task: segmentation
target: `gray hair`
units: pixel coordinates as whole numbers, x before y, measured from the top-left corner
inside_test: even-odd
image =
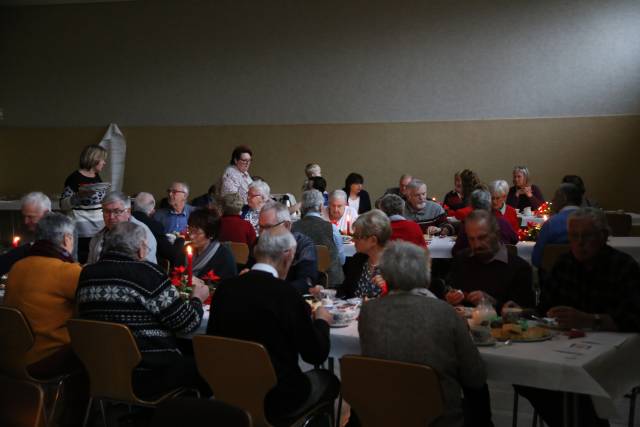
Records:
[[[338,189],[333,191],[329,194],[329,200],[336,198],[338,198],[343,199],[345,203],[348,201],[348,197],[345,191],[341,190],[342,189]]]
[[[106,232],[103,247],[103,253],[110,252],[116,252],[124,254],[133,258],[137,258],[139,249],[146,240],[146,233],[143,227],[133,222],[123,222],[114,225],[111,229]]]
[[[411,174],[410,174],[405,173],[400,176],[399,181],[400,182],[405,179],[408,178],[413,178]]]
[[[489,232],[498,237],[499,231],[499,227],[496,219],[494,215],[488,210],[484,210],[478,209],[472,211],[465,219],[465,224],[473,222],[486,222],[489,228]]]
[[[51,211],[51,202],[48,196],[41,192],[30,192],[24,196],[21,200],[21,207],[28,205],[36,205],[43,211]]]
[[[261,213],[266,212],[272,209],[276,211],[276,222],[291,222],[291,217],[288,208],[284,205],[282,203],[276,202],[272,200],[268,200],[265,204],[261,210]]]
[[[407,190],[411,191],[415,190],[419,190],[422,186],[425,186],[425,190],[427,188],[426,183],[419,179],[415,179],[414,177],[407,186]]]
[[[176,184],[181,186],[186,194],[184,195],[188,196],[190,194],[190,190],[189,185],[185,182],[178,181],[174,181],[170,186],[171,187],[175,185]]]
[[[305,170],[305,175],[309,178],[316,176],[321,176],[321,169],[319,165],[311,163],[306,165]]]
[[[530,174],[528,168],[525,166],[515,166],[513,169],[513,173],[518,172],[522,173],[527,183],[529,182]]]
[[[264,200],[268,200],[270,196],[270,187],[265,181],[259,180],[254,180],[248,187],[248,189],[256,189],[262,196]]]
[[[396,289],[405,291],[409,291],[414,288],[428,288],[430,283],[430,258],[428,251],[412,243],[401,241],[393,241],[386,246],[381,256],[378,266],[382,275],[389,286],[390,289]]]
[[[374,236],[376,237],[380,246],[384,246],[389,239],[392,232],[389,218],[380,210],[374,209],[359,216],[353,225],[359,237],[364,238]]]
[[[155,201],[154,197],[151,193],[145,192],[138,193],[133,202],[133,210],[142,212],[149,215],[155,207]]]
[[[379,207],[385,214],[389,216],[394,215],[403,215],[405,204],[404,200],[400,196],[393,194],[387,194],[382,197],[379,201]]]
[[[493,180],[489,185],[489,190],[492,196],[500,196],[508,194],[509,189],[509,185],[507,181],[505,180]]]
[[[489,192],[485,190],[480,189],[476,189],[471,193],[470,202],[471,206],[475,209],[480,209],[490,211],[492,207],[491,196]]]
[[[291,232],[278,230],[267,229],[262,231],[254,249],[255,257],[258,262],[267,260],[273,263],[280,263],[285,252],[289,250],[295,250],[297,244],[295,239]]]
[[[36,240],[44,240],[48,241],[61,247],[64,241],[64,236],[68,234],[74,237],[75,229],[75,221],[64,215],[57,213],[49,213],[42,218],[38,223],[36,227],[36,234],[35,236]]]
[[[102,206],[116,202],[121,202],[126,210],[131,208],[131,201],[129,197],[125,193],[118,191],[112,191],[106,195],[102,202]]]
[[[309,212],[320,212],[324,203],[324,199],[323,194],[318,190],[314,189],[302,192],[301,209],[302,215],[305,215]]]
[[[241,196],[237,193],[228,193],[222,196],[222,206],[223,214],[228,215],[236,215],[240,213],[244,204]]]
[[[585,207],[575,210],[569,214],[567,225],[571,220],[576,219],[580,220],[583,219],[588,219],[592,221],[597,231],[604,234],[607,237],[610,233],[610,229],[607,222],[606,215],[604,211],[598,208],[590,207]]]

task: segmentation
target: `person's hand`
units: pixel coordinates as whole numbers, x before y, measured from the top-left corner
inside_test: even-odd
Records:
[[[592,326],[593,322],[593,317],[592,315],[567,306],[557,306],[552,308],[547,312],[547,316],[556,319],[558,326],[562,329],[570,329],[574,328],[579,329],[588,328]]]
[[[468,294],[466,298],[470,303],[474,305],[478,305],[483,298],[487,300],[491,305],[495,305],[495,301],[496,302],[494,298],[488,294],[482,291],[473,291]]]
[[[322,286],[318,285],[311,287],[308,290],[310,294],[317,298],[319,298],[321,297],[321,293],[324,289]]]
[[[464,301],[465,297],[463,292],[460,290],[449,290],[445,295],[445,300],[450,304],[455,306],[460,304]]]
[[[318,320],[318,319],[326,321],[330,326],[333,322],[333,317],[324,306],[319,306],[313,313],[313,315],[314,319]]]
[[[441,232],[441,228],[434,226],[429,226],[427,229],[427,233],[430,235],[435,235],[440,233]]]
[[[442,227],[441,230],[440,234],[441,236],[445,236],[449,235],[450,231],[449,227]]]
[[[250,269],[249,268],[245,268],[239,272],[239,275],[242,275],[250,271]]]
[[[382,288],[386,287],[386,283],[384,279],[381,275],[378,274],[372,277],[372,281],[377,287]]]
[[[200,299],[203,303],[209,296],[209,288],[204,283],[201,279],[194,277],[192,283],[192,290],[191,297]]]
[[[533,196],[531,186],[527,186],[522,188],[522,193],[528,197],[529,198],[531,198]]]

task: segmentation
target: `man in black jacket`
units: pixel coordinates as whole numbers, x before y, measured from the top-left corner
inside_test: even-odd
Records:
[[[207,329],[207,334],[259,342],[267,348],[279,382],[267,395],[265,402],[265,414],[272,423],[293,418],[318,402],[336,398],[339,390],[339,381],[327,370],[315,370],[303,373],[298,364],[299,357],[309,364],[321,364],[328,356],[330,347],[329,325],[333,317],[321,306],[312,315],[309,306],[292,286],[284,280],[293,261],[296,250],[296,238],[287,230],[281,227],[262,231],[255,249],[256,263],[249,272],[234,278],[228,279],[219,284],[212,300],[210,319]]]

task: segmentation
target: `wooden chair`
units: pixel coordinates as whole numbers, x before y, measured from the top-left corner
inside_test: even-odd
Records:
[[[44,403],[45,399],[45,395],[41,386],[32,382],[14,379],[6,377],[0,377],[0,426],[25,427],[43,427],[45,424],[45,407]]]
[[[267,419],[265,414],[264,401],[266,395],[277,383],[277,378],[269,356],[265,348],[259,343],[215,336],[198,335],[193,338],[194,352],[199,373],[214,391],[216,399],[243,409],[250,414],[255,426],[260,427],[268,427],[272,425]],[[285,424],[289,426],[300,426],[321,411],[328,408],[332,411],[333,401],[319,403],[311,407],[296,419]]]
[[[605,214],[607,222],[611,231],[611,236],[618,236],[625,237],[631,235],[632,225],[632,220],[631,216],[625,213],[613,212],[606,212]]]
[[[248,261],[250,252],[247,243],[230,242],[226,242],[233,255],[237,265],[242,266],[246,265]]]
[[[151,427],[201,427],[205,425],[232,427],[252,427],[251,417],[248,412],[217,400],[186,398],[178,398],[176,399],[170,399],[158,405],[151,421]]]
[[[0,372],[9,377],[31,383],[41,388],[46,398],[45,388],[51,387],[53,391],[53,396],[50,402],[43,407],[43,414],[44,420],[48,424],[54,420],[59,402],[64,390],[64,384],[69,375],[62,375],[47,379],[34,378],[30,375],[26,361],[26,353],[34,346],[34,337],[30,326],[23,314],[19,309],[6,306],[0,306],[0,349]],[[50,406],[50,411],[47,411],[47,406]]]
[[[323,279],[321,284],[324,286],[328,286],[328,276],[327,272],[329,268],[331,263],[330,253],[328,247],[323,245],[315,245],[317,258],[318,272],[322,274]]]
[[[425,427],[444,413],[444,405],[438,376],[433,369],[425,365],[386,360],[352,355],[341,357],[342,396],[355,411],[364,427],[393,426],[414,427]],[[392,390],[394,398],[390,399],[388,393]]]
[[[558,258],[564,254],[569,252],[570,250],[569,244],[546,244],[543,249],[541,269],[547,273],[550,273]]]
[[[129,329],[126,325],[115,323],[76,319],[72,319],[67,322],[71,340],[71,345],[88,372],[90,383],[90,398],[84,419],[83,426],[87,425],[88,419],[94,400],[98,400],[104,424],[106,426],[106,416],[104,406],[104,401],[115,401],[137,406],[152,407],[169,398],[174,397],[188,390],[184,388],[176,388],[152,400],[144,400],[137,397],[133,391],[132,382],[132,375],[134,368],[141,362],[141,356],[136,343]]]

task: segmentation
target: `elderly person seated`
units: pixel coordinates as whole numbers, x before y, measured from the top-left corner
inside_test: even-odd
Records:
[[[183,356],[177,346],[175,334],[193,332],[200,324],[203,313],[202,303],[209,295],[208,287],[194,276],[192,293],[189,301],[183,301],[167,276],[157,265],[145,261],[147,251],[146,232],[138,223],[122,222],[113,226],[104,237],[104,253],[98,262],[84,267],[80,276],[76,297],[78,316],[85,319],[120,323],[129,326],[142,357],[142,362],[134,371],[132,382],[136,396],[149,397],[180,386],[196,386],[206,391],[206,387],[199,376],[193,359]]]
[[[353,240],[355,244],[356,254],[348,259],[344,265],[345,279],[338,291],[339,296],[344,298],[363,297],[373,298],[382,295],[386,290],[386,286],[378,268],[380,256],[391,236],[391,226],[388,218],[381,210],[375,209],[359,216],[354,225]]]
[[[296,242],[296,247],[293,262],[289,269],[285,280],[302,294],[306,294],[313,290],[313,285],[317,282],[318,276],[317,256],[314,242],[310,237],[298,232],[292,232]],[[259,226],[261,230],[277,229],[284,228],[291,231],[292,225],[291,217],[288,208],[283,204],[272,201],[268,201],[260,211]],[[254,260],[250,260],[249,264],[253,264]]]
[[[154,219],[162,224],[165,233],[178,233],[183,234],[186,230],[188,217],[196,209],[187,203],[189,192],[189,188],[187,184],[183,182],[173,182],[167,190],[168,200],[169,207],[158,209],[154,215]]]
[[[21,211],[23,218],[23,223],[27,233],[33,237],[38,223],[43,217],[51,211],[51,201],[46,195],[40,192],[30,192],[21,199]],[[12,249],[4,254],[0,255],[0,276],[4,275],[10,270],[14,263],[26,256],[31,245],[29,244],[32,239],[21,238],[20,245]]]
[[[256,180],[249,185],[247,194],[248,200],[247,204],[243,206],[241,213],[241,218],[249,222],[253,227],[257,236],[260,231],[259,226],[259,218],[260,212],[264,205],[270,198],[270,186],[264,181],[260,180]]]
[[[567,222],[569,215],[580,207],[582,202],[582,193],[575,185],[568,183],[564,183],[559,186],[554,195],[551,206],[553,214],[542,226],[538,235],[536,241],[532,254],[532,265],[540,269],[542,266],[542,260],[545,246],[549,244],[563,244],[568,242]]]
[[[354,172],[349,174],[345,180],[345,186],[343,190],[348,196],[347,204],[360,214],[362,214],[371,210],[371,204],[370,197],[367,191],[363,189],[364,180],[363,176]]]
[[[242,209],[243,205],[241,197],[236,193],[227,193],[222,198],[222,207],[223,215],[220,219],[219,241],[224,242],[234,242],[247,244],[250,249],[255,245],[257,239],[256,232],[251,223],[241,218],[240,213]]]
[[[196,277],[202,277],[206,275],[210,272],[214,273],[222,279],[228,278],[237,275],[237,266],[233,255],[230,250],[219,242],[218,238],[220,226],[220,218],[216,211],[202,209],[193,212],[190,216],[188,222],[188,233],[191,240],[191,245],[195,252],[193,260],[193,275]]]
[[[379,202],[380,208],[389,218],[391,224],[392,232],[390,240],[404,240],[425,248],[427,247],[421,228],[415,222],[405,219],[403,215],[405,208],[405,202],[401,197],[393,194],[387,194],[381,198]]]
[[[407,185],[407,202],[405,208],[404,217],[419,224],[423,230],[430,234],[438,234],[445,235],[452,234],[454,230],[452,226],[447,221],[447,215],[443,208],[439,204],[427,199],[427,187],[425,183],[418,179],[414,179]]]
[[[531,266],[523,259],[508,252],[506,247],[500,242],[498,224],[495,217],[487,210],[479,209],[473,211],[466,219],[464,225],[465,233],[468,239],[469,249],[458,254],[452,263],[449,284],[453,289],[446,294],[447,301],[454,305],[463,304],[477,305],[484,299],[496,308],[499,313],[505,304],[510,305],[515,304],[526,307],[534,307],[534,301]]]
[[[465,169],[459,173],[460,181],[461,197],[460,204],[463,206],[458,206],[458,208],[454,208],[450,206],[447,206],[448,211],[448,215],[453,216],[462,222],[472,209],[469,205],[472,192],[476,189],[484,187],[481,183],[477,174],[469,169]]]
[[[506,201],[506,203],[518,210],[522,210],[529,207],[532,211],[538,209],[544,202],[544,198],[541,191],[537,186],[530,183],[530,174],[528,168],[524,166],[516,166],[513,170],[513,185],[509,190]]]
[[[491,212],[492,203],[491,201],[491,197],[488,191],[479,189],[473,191],[470,198],[470,207],[472,208],[471,213],[475,210],[483,210],[487,212]],[[516,245],[518,242],[518,236],[506,219],[497,215],[495,216],[498,227],[500,242],[504,244]],[[452,253],[454,256],[469,247],[468,239],[463,226],[452,249]],[[468,213],[465,217],[468,217]]]
[[[155,263],[157,262],[156,254],[157,242],[150,229],[144,224],[131,215],[131,200],[127,195],[121,192],[114,191],[108,194],[102,201],[102,210],[105,227],[90,240],[89,249],[88,263],[93,263],[97,262],[102,253],[105,234],[118,223],[125,222],[130,222],[139,225],[146,232],[146,246],[148,250],[145,253],[145,259],[150,262]]]
[[[486,371],[477,349],[472,341],[465,321],[444,301],[420,295],[430,286],[429,256],[427,251],[413,244],[404,242],[390,242],[380,257],[379,268],[391,291],[387,297],[368,302],[362,306],[358,326],[363,356],[428,365],[437,372],[440,382],[444,404],[444,413],[431,425],[436,426],[492,425],[488,391],[486,384]],[[464,415],[461,395],[462,389],[465,393]],[[464,424],[465,418],[467,422],[474,419],[474,423]]]
[[[517,216],[517,213],[514,208],[506,203],[506,199],[509,188],[507,181],[503,180],[494,180],[489,185],[489,191],[491,195],[492,210],[496,217],[502,217],[506,219],[516,234],[520,227],[520,222]]]
[[[463,201],[463,193],[461,175],[460,177],[461,172],[456,172],[454,175],[454,189],[449,192],[444,196],[443,200],[443,204],[445,209],[454,211],[460,209],[464,208],[466,205],[465,201]]]
[[[155,199],[153,195],[147,192],[139,192],[133,200],[132,216],[150,229],[157,243],[157,249],[156,253],[159,264],[163,259],[172,266],[180,263],[183,256],[184,238],[168,235],[174,239],[171,242],[164,231],[162,224],[154,219],[153,215],[155,211]]]
[[[345,260],[342,238],[336,226],[327,221],[321,217],[321,212],[324,200],[321,192],[317,190],[309,190],[302,193],[302,210],[303,218],[292,225],[292,231],[304,234],[313,240],[315,245],[324,245],[329,249],[330,259],[330,265],[326,272],[328,276],[328,285],[334,287],[340,284],[344,281],[344,274],[341,267]]]
[[[325,218],[335,225],[342,234],[351,234],[353,224],[358,216],[358,212],[347,204],[347,194],[342,190],[337,189],[330,193],[328,208],[326,211]]]
[[[206,334],[254,341],[264,345],[270,356],[277,378],[277,385],[267,394],[264,404],[267,418],[273,425],[285,425],[279,421],[291,418],[319,402],[337,398],[340,382],[327,370],[318,370],[302,373],[299,364],[299,358],[310,364],[322,364],[328,356],[330,347],[329,328],[332,317],[322,306],[312,314],[308,305],[296,291],[284,281],[295,256],[297,241],[285,227],[276,227],[262,232],[255,248],[256,263],[249,272],[220,283],[212,299],[210,319]],[[303,407],[304,401],[308,401],[308,406]]]
[[[631,256],[607,245],[608,228],[604,212],[595,208],[581,208],[570,213],[568,219],[568,236],[570,252],[561,256],[552,269],[550,280],[543,282],[540,308],[540,312],[556,319],[560,328],[565,329],[573,328],[632,333],[640,333],[640,266]],[[563,424],[564,411],[561,392],[527,387],[515,386],[519,393],[529,399],[547,425],[558,426]],[[579,395],[577,403],[578,420],[574,424],[586,427],[608,425],[606,421],[598,418],[590,396]]]
[[[402,199],[406,199],[407,187],[410,181],[414,178],[410,175],[405,173],[401,175],[399,179],[399,183],[398,187],[393,187],[389,188],[385,191],[384,195],[392,194],[401,197]]]
[[[596,207],[596,208],[600,207],[596,201],[586,196],[586,188],[583,180],[580,176],[576,175],[565,175],[562,180],[562,183],[569,183],[575,185],[579,190],[581,194],[582,200],[581,207]]]
[[[191,205],[196,208],[204,208],[211,209],[218,205],[217,200],[216,193],[217,195],[217,189],[215,183],[208,188],[207,193],[203,194],[192,199]]]
[[[39,220],[36,230],[36,242],[30,246],[25,257],[15,263],[11,269],[8,278],[4,300],[5,305],[15,307],[22,311],[29,323],[35,339],[34,346],[26,353],[26,361],[33,375],[44,377],[51,377],[68,371],[75,366],[79,366],[69,346],[70,340],[66,325],[67,320],[72,317],[75,303],[75,294],[81,269],[80,265],[75,263],[71,255],[73,251],[75,226],[73,220],[61,214],[51,213]]]

